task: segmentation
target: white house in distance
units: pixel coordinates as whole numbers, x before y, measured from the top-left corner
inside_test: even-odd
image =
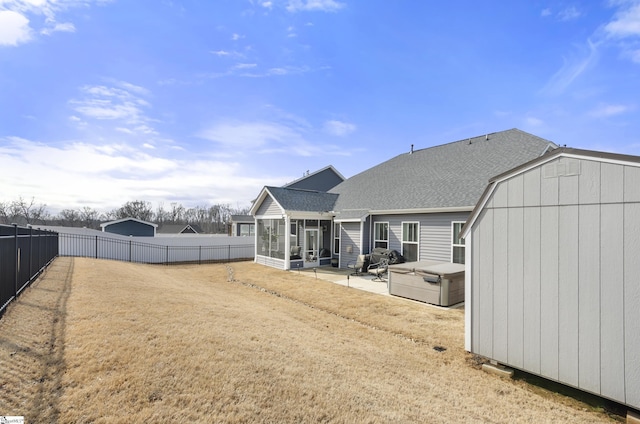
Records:
[[[602,396],[640,410],[640,157],[565,148],[560,148],[541,157],[497,176],[491,180],[462,232],[466,240],[465,301],[465,349],[506,365]]]

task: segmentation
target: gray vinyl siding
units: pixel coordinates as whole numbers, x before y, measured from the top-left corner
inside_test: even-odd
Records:
[[[640,167],[581,159],[578,175],[552,177],[546,174],[543,165],[498,183],[470,231],[472,243],[471,274],[471,348],[473,352],[511,366],[624,403],[635,408],[640,408],[640,252]],[[551,162],[569,166],[565,157]]]
[[[469,215],[467,212],[458,212],[454,213],[413,214],[401,215],[378,215],[373,217],[373,222],[389,222],[389,248],[393,250],[402,251],[402,222],[418,222],[420,231],[419,242],[419,260],[430,260],[447,262],[451,262],[452,246],[452,222],[465,222]]]
[[[280,259],[267,257],[265,256],[257,255],[255,259],[255,262],[259,264],[265,265],[274,268],[284,270],[286,269],[286,263],[285,261]]]
[[[360,245],[360,230],[361,222],[346,222],[342,224],[342,228],[340,242],[340,266],[346,269],[349,262],[356,262],[357,256],[363,252]],[[352,246],[352,253],[348,253],[348,246]]]
[[[268,215],[278,215],[283,213],[282,209],[278,205],[271,196],[266,196],[256,213],[257,216]]]

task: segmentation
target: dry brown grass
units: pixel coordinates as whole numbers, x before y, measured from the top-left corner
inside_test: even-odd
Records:
[[[524,382],[503,380],[475,369],[463,348],[463,311],[447,310],[343,287],[294,272],[283,272],[250,263],[164,267],[84,259],[58,258],[47,272],[12,306],[0,323],[0,414],[26,415],[29,422],[462,422],[611,422],[607,416],[576,401],[534,391]],[[438,346],[447,348],[442,353],[432,349]]]

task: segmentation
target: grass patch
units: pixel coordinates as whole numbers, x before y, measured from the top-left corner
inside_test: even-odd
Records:
[[[0,414],[27,415],[27,422],[369,422],[612,422],[607,415],[576,402],[561,402],[537,392],[522,382],[506,381],[475,369],[472,357],[463,350],[463,311],[445,310],[405,300],[351,289],[293,272],[285,272],[247,263],[163,267],[79,258],[57,258],[50,270],[17,301],[0,322]]]

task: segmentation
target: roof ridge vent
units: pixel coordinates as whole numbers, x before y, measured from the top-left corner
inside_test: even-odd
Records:
[[[485,141],[488,141],[489,139],[489,134],[486,134],[485,137]]]

